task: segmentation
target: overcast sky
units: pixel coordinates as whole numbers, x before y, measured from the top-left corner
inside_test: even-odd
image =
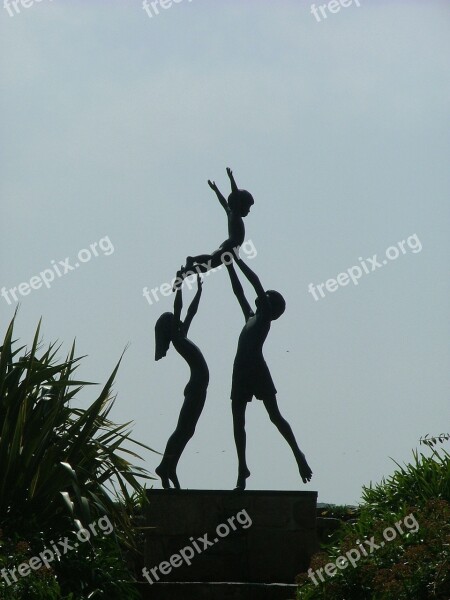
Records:
[[[133,436],[161,452],[175,426],[189,374],[187,365],[172,347],[164,361],[154,362],[154,323],[160,314],[173,308],[173,295],[150,303],[142,294],[171,280],[187,255],[213,251],[227,236],[226,216],[206,182],[209,177],[228,195],[227,166],[233,167],[238,184],[252,193],[256,203],[245,221],[247,237],[255,251],[247,257],[265,287],[280,290],[288,302],[285,315],[273,324],[264,352],[277,388],[279,403],[315,473],[310,485],[303,485],[288,447],[256,399],[248,408],[248,462],[252,474],[247,489],[318,490],[320,502],[356,503],[363,485],[391,474],[398,462],[409,461],[421,435],[449,431],[449,181],[450,19],[448,2],[359,1],[318,21],[305,1],[182,1],[149,16],[139,0],[93,1],[41,0],[19,10],[0,8],[1,152],[0,289],[0,320],[3,333],[17,304],[9,290],[23,284],[16,335],[28,344],[42,315],[44,342],[60,340],[66,352],[75,336],[79,355],[85,355],[78,377],[104,383],[124,349],[130,343],[116,381],[117,402],[112,415],[118,422],[134,420]],[[178,474],[183,488],[228,489],[234,487],[237,471],[229,397],[233,359],[243,319],[224,269],[205,278],[200,308],[189,334],[203,351],[211,373],[207,402],[196,431],[179,464]],[[144,450],[145,465],[152,473],[161,458]],[[55,279],[40,287],[36,278],[48,268]],[[95,397],[91,387],[78,400],[84,406]],[[195,293],[185,289],[185,307]],[[250,302],[254,291],[244,283]]]

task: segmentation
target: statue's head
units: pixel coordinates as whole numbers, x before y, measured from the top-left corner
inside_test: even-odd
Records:
[[[241,216],[244,217],[248,215],[251,207],[254,203],[253,197],[248,191],[244,190],[238,190],[231,193],[228,198],[228,204],[230,209],[234,211],[238,211]]]
[[[172,330],[174,315],[170,312],[166,312],[159,317],[155,325],[155,360],[157,361],[166,356],[168,350],[172,339]]]
[[[279,318],[285,311],[286,303],[282,295],[278,292],[274,290],[267,290],[266,295],[269,300],[271,312],[271,320],[275,320]],[[259,298],[257,298],[255,303],[257,308],[257,310],[260,303]]]

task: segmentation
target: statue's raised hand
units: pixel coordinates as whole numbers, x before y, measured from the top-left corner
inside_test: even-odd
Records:
[[[218,188],[215,182],[210,180],[208,180],[208,184],[211,189],[215,192],[217,193],[218,192]]]

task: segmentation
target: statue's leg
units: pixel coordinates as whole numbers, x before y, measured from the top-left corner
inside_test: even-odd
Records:
[[[188,256],[186,259],[185,270],[193,269],[193,266],[197,264],[203,264],[203,263],[207,264],[210,259],[211,261],[211,255],[209,254],[204,254],[202,255],[192,256]]]
[[[245,419],[245,415],[247,404],[247,400],[233,398],[232,405],[234,436],[238,459],[238,478],[235,490],[244,490],[246,486],[246,479],[251,475],[246,463],[246,442]]]
[[[191,392],[186,395],[185,400],[181,409],[176,429],[168,440],[162,463],[164,473],[168,479],[172,482],[175,488],[179,489],[180,485],[176,473],[176,468],[180,458],[187,444],[194,434],[197,423],[203,409],[206,397],[206,392]]]
[[[265,399],[264,398],[263,402],[271,420],[286,440],[291,448],[293,452],[297,462],[300,474],[304,483],[306,483],[312,478],[312,472],[303,453],[299,448],[292,430],[289,424],[280,413],[276,397],[275,395]]]
[[[161,478],[162,485],[164,489],[170,489],[170,481],[175,488],[179,489],[180,485],[175,471],[179,456],[177,456],[177,445],[178,433],[176,429],[170,437],[167,443],[163,458],[160,464],[155,470],[156,474]]]

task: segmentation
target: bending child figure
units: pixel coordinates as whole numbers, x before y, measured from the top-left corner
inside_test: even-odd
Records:
[[[239,465],[236,490],[245,490],[246,480],[250,475],[246,461],[246,446],[245,415],[247,404],[254,396],[263,402],[271,420],[276,426],[293,451],[303,483],[308,482],[312,476],[312,472],[303,453],[298,446],[289,423],[282,416],[277,405],[276,390],[262,352],[263,346],[270,329],[272,321],[278,319],[285,311],[285,301],[280,293],[272,290],[265,291],[262,286],[258,277],[240,257],[234,260],[254,288],[257,295],[255,314],[252,310],[244,294],[243,289],[232,264],[227,265],[232,287],[242,309],[246,322],[239,338],[237,352],[233,366],[232,387],[231,395],[234,433]]]
[[[237,253],[245,238],[245,229],[243,218],[249,214],[251,206],[255,203],[251,194],[247,191],[238,189],[231,169],[227,167],[227,173],[230,179],[232,191],[227,200],[223,196],[214,182],[208,180],[208,184],[216,194],[219,201],[227,214],[228,222],[228,239],[223,242],[212,254],[205,254],[194,256],[188,256],[183,271],[184,276],[195,269],[196,273],[204,272],[221,265],[223,255],[227,253]]]
[[[155,361],[165,357],[171,342],[176,350],[186,361],[190,368],[190,379],[184,390],[184,399],[176,429],[168,440],[162,461],[155,471],[161,479],[163,488],[170,488],[170,481],[177,490],[180,486],[176,473],[177,464],[185,447],[194,434],[197,423],[205,403],[209,378],[209,371],[205,360],[199,348],[187,338],[189,328],[198,308],[202,290],[202,283],[199,275],[197,275],[197,292],[187,312],[184,322],[181,321],[182,299],[181,287],[182,283],[181,271],[178,271],[176,281],[176,294],[173,313],[167,312],[161,315],[155,325],[155,338],[156,342]]]

